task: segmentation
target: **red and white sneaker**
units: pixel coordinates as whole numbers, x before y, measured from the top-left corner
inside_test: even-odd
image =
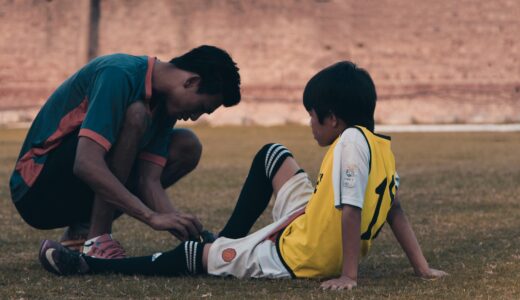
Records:
[[[118,259],[127,257],[125,251],[118,241],[114,240],[110,234],[105,234],[89,240],[84,243],[83,250],[83,254],[92,257],[96,258],[109,259]]]

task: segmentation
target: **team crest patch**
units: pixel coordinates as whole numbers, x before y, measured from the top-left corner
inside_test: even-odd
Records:
[[[345,187],[349,188],[353,188],[354,187],[356,182],[356,178],[358,174],[358,169],[357,165],[348,165],[345,171],[344,182]]]
[[[230,262],[236,257],[236,253],[235,249],[231,248],[226,248],[222,253],[222,259],[226,262]]]

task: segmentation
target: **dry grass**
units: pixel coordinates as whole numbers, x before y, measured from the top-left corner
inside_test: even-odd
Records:
[[[39,231],[31,228],[20,219],[11,203],[8,187],[8,180],[24,135],[24,131],[2,130],[0,137],[0,298],[173,298],[177,299],[208,298],[254,298],[277,299],[326,298],[473,299],[477,298],[520,299],[520,239],[519,228],[520,204],[517,199],[520,194],[520,133],[408,134],[393,134],[394,148],[402,181],[400,197],[431,265],[449,272],[452,276],[436,281],[423,281],[413,276],[409,265],[387,227],[381,234],[368,257],[361,263],[359,287],[351,292],[324,292],[318,289],[320,282],[312,280],[241,280],[203,276],[196,278],[171,278],[109,275],[61,278],[46,273],[38,264],[37,253],[39,241],[45,238],[57,238],[62,231]],[[264,143],[272,141],[282,142],[292,149],[301,165],[314,177],[317,172],[324,150],[315,145],[307,127],[286,126],[273,128],[246,127],[194,128],[206,147],[203,159],[198,169],[169,191],[174,202],[182,209],[197,214],[207,227],[213,230],[221,228],[229,215],[254,153]],[[134,220],[124,217],[115,224],[114,233],[132,256],[173,248],[178,243],[166,233],[155,232]],[[259,225],[266,224],[269,219],[267,214],[261,218]]]

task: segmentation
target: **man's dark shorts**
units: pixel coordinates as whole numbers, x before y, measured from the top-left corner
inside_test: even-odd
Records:
[[[68,135],[57,148],[51,151],[40,174],[34,184],[28,191],[15,205],[22,218],[30,225],[39,229],[50,229],[68,226],[80,222],[89,222],[94,198],[94,193],[86,184],[73,174],[73,168],[78,140],[78,133],[77,131]]]

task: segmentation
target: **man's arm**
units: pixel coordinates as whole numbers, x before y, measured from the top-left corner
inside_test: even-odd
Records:
[[[85,137],[80,137],[78,144],[75,163],[74,164],[74,174],[86,182],[92,188],[96,195],[98,195],[105,201],[113,205],[125,213],[143,222],[156,230],[171,230],[178,231],[183,236],[197,236],[202,228],[199,221],[192,217],[173,213],[158,213],[150,209],[139,199],[130,193],[126,188],[110,170],[105,160],[106,150],[95,142]]]
[[[433,279],[442,277],[448,275],[446,272],[430,268],[423,254],[414,232],[409,223],[396,195],[394,204],[392,206],[387,217],[387,220],[390,225],[395,236],[408,258],[417,276],[426,279]]]
[[[151,162],[144,160],[138,160],[138,168],[139,172],[137,185],[139,196],[148,207],[157,212],[164,213],[169,213],[178,212],[172,204],[161,183],[161,178],[163,167]]]
[[[349,205],[344,205],[342,209],[342,236],[343,258],[342,275],[338,278],[325,281],[321,285],[322,289],[340,290],[347,289],[349,290],[357,286],[358,261],[360,250],[360,237],[361,215],[361,209],[357,207]]]
[[[138,188],[139,196],[147,206],[158,213],[175,214],[193,220],[198,220],[192,215],[177,211],[171,202],[161,182],[161,178],[163,167],[151,162],[144,160],[139,160],[139,168]],[[179,239],[183,241],[197,236],[187,236],[182,233],[174,229],[169,232]]]

